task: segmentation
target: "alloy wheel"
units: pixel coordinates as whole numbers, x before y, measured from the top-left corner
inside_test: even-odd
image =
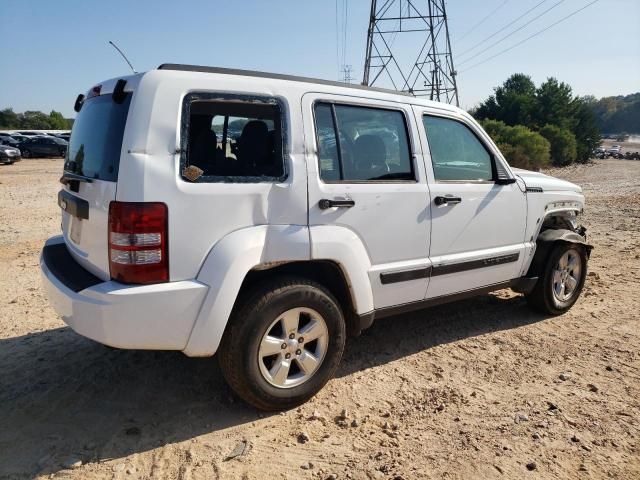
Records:
[[[553,270],[552,274],[553,290],[554,297],[561,302],[567,302],[575,295],[582,276],[582,265],[579,253],[573,249],[569,249],[561,256]]]
[[[327,352],[329,341],[328,329],[324,318],[313,309],[301,307],[288,310],[277,317],[267,329],[259,345],[258,359],[260,371],[264,379],[270,384],[279,388],[292,388],[307,382],[318,370]]]

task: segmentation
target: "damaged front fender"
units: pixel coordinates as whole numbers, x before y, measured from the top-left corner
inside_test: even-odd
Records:
[[[562,242],[582,245],[585,249],[588,257],[590,256],[593,246],[587,243],[586,230],[584,227],[578,227],[576,231],[565,229],[548,229],[540,233],[536,241],[536,251],[528,272],[526,277],[537,277],[543,273],[548,257],[556,242]]]

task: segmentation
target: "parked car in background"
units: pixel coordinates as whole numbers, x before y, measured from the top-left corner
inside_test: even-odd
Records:
[[[47,136],[49,135],[45,132],[35,131],[16,131],[18,132],[15,132],[28,137],[41,136]]]
[[[6,145],[0,145],[0,163],[11,164],[21,160],[21,153],[19,149]]]
[[[64,157],[66,154],[68,146],[68,141],[51,136],[38,136],[29,138],[19,145],[23,157],[26,158],[41,156],[57,156]]]
[[[621,149],[621,146],[619,145],[613,145],[607,149],[606,152],[609,154],[613,154],[620,153]]]
[[[32,137],[26,136],[18,133],[14,133],[12,134],[11,135],[11,139],[12,138],[18,141],[18,142],[22,142]]]
[[[68,142],[70,139],[70,133],[56,133],[54,134],[50,134],[53,136],[64,140]]]
[[[0,136],[0,144],[2,145],[6,145],[17,148],[21,142],[11,136]]]

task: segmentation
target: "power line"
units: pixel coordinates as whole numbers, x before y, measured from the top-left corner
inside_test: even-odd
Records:
[[[338,11],[338,0],[335,0],[335,27],[336,39],[335,43],[336,51],[336,65],[338,70],[340,70],[340,57],[339,53],[340,49],[339,50],[340,36],[339,32]]]
[[[509,0],[505,0],[500,4],[493,10],[487,15],[483,18],[464,34],[460,37],[460,41],[461,40],[466,37],[482,24],[494,14],[507,3],[508,3]]]
[[[527,41],[543,33],[553,27],[584,10],[590,6],[596,3],[601,0],[593,0],[593,1],[557,21],[541,30],[533,34],[510,47],[475,64],[469,67],[464,70],[465,71],[469,70],[485,63],[521,45]]]
[[[345,65],[347,46],[347,41],[348,19],[348,0],[343,0],[343,31],[342,60],[342,64]]]
[[[470,61],[474,58],[492,48],[526,27],[550,11],[558,6],[566,0],[559,0],[559,1],[530,20],[515,30],[511,32],[506,35],[479,52],[477,52],[474,56],[460,62],[457,66],[460,66]]]
[[[485,38],[479,42],[473,47],[462,52],[457,56],[463,56],[467,53],[474,50],[495,36],[503,31],[507,28],[515,23],[544,3],[549,0],[542,0],[534,6],[529,9],[519,16],[495,32],[491,35]]]

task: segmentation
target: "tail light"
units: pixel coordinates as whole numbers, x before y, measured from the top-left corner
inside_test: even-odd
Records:
[[[122,283],[144,284],[164,282],[169,281],[168,262],[168,240],[167,236],[168,214],[167,207],[164,203],[154,202],[143,203],[133,202],[122,202],[112,201],[109,207],[109,261],[111,278]]]

